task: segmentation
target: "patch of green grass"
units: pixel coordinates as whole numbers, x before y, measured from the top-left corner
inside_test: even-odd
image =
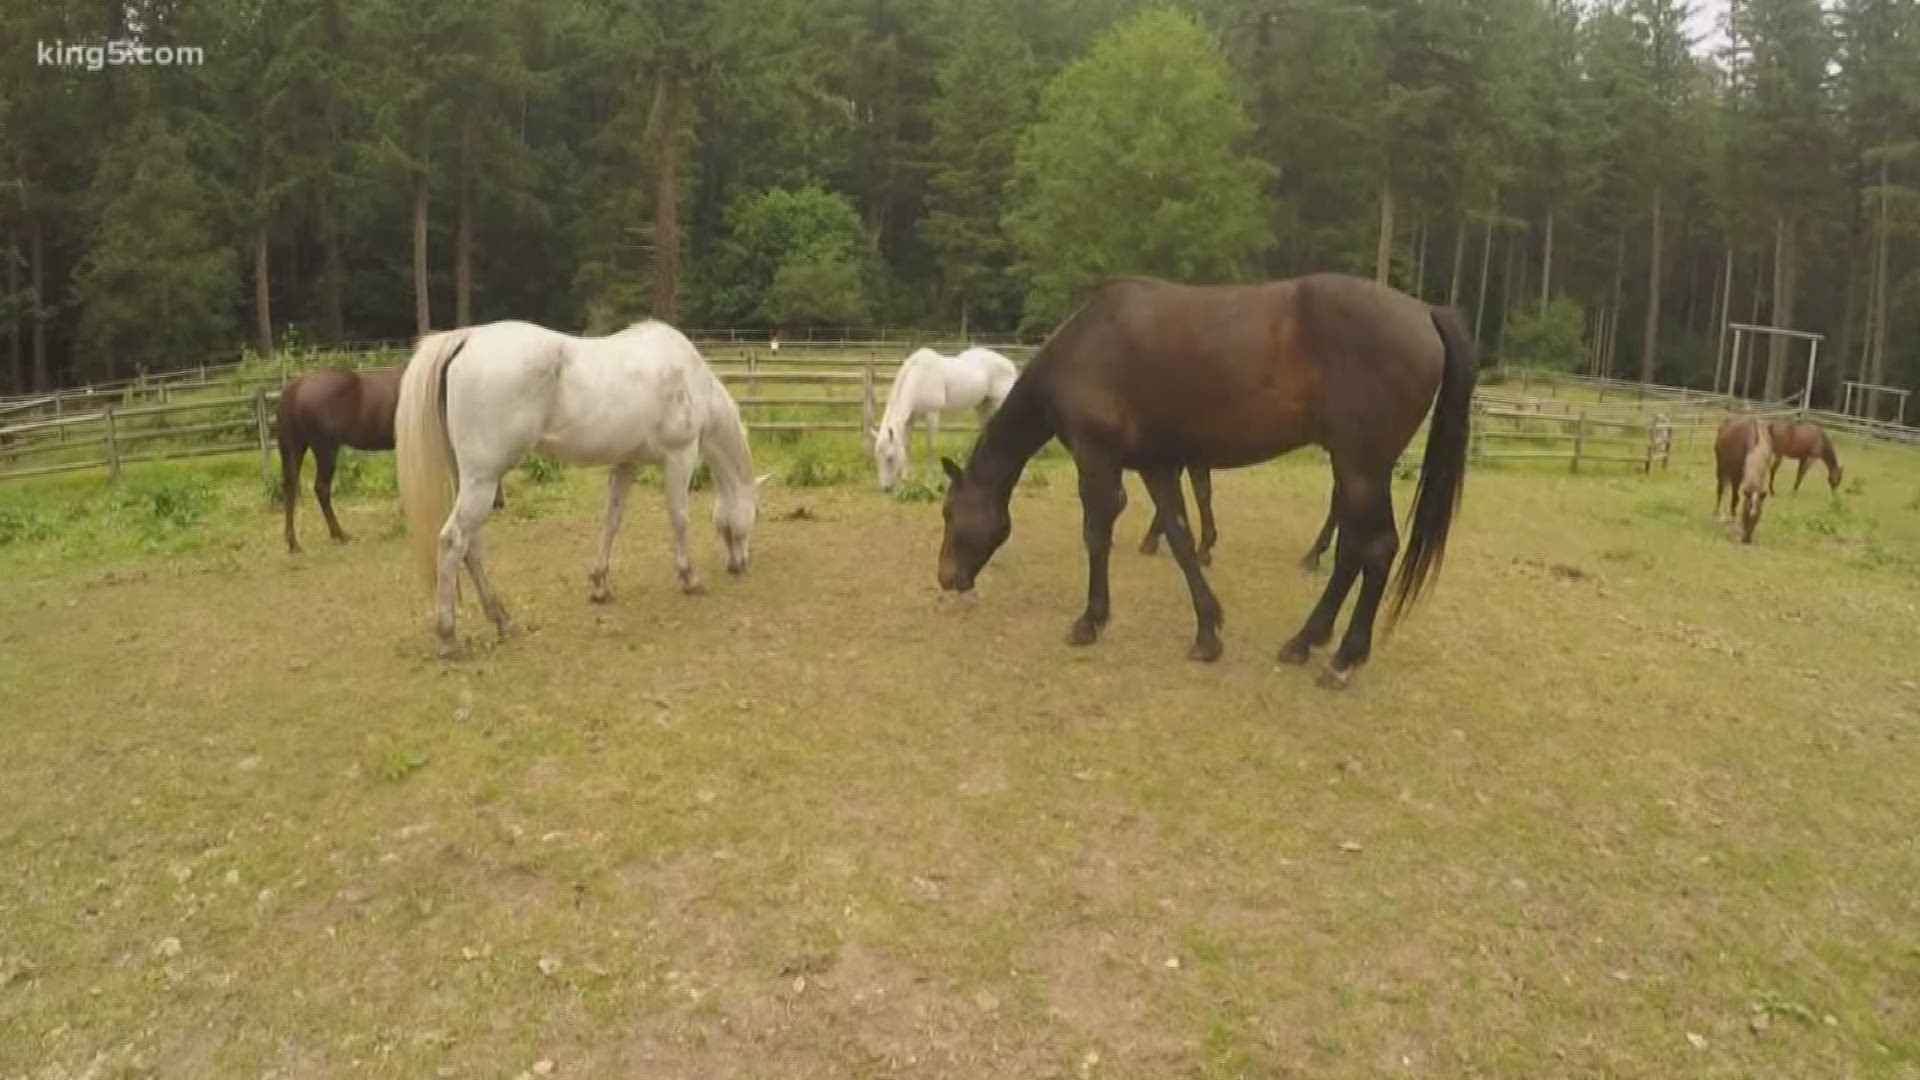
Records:
[[[943,496],[944,489],[927,483],[916,477],[908,477],[901,480],[895,487],[891,495],[895,501],[903,503],[930,503],[940,501]]]
[[[854,482],[860,474],[863,461],[848,452],[844,446],[811,436],[796,443],[787,462],[783,476],[784,483],[789,487],[808,488],[836,486]]]
[[[379,741],[369,750],[368,769],[371,775],[383,781],[395,783],[405,780],[425,767],[430,759],[426,751],[410,742],[394,737],[389,737]]]
[[[551,485],[560,481],[564,475],[564,470],[560,465],[538,453],[532,453],[523,458],[517,467],[519,474],[532,484],[543,486]]]

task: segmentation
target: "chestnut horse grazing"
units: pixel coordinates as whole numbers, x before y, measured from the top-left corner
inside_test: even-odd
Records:
[[[393,368],[362,372],[340,368],[322,368],[299,376],[282,387],[278,403],[277,432],[283,478],[284,531],[289,552],[297,554],[301,550],[293,522],[304,455],[311,447],[316,461],[315,495],[333,540],[343,542],[349,539],[342,529],[331,505],[331,485],[340,446],[361,450],[391,450],[394,446],[394,419],[402,368]]]
[[[1800,463],[1792,491],[1796,494],[1816,456],[1825,463],[1830,492],[1836,493],[1841,481],[1842,469],[1832,445],[1823,429],[1814,423],[1778,420],[1771,423],[1769,431],[1774,456],[1770,468],[1768,480],[1768,495],[1774,494],[1774,480],[1783,459],[1794,458]]]
[[[1732,520],[1737,508],[1742,542],[1751,543],[1768,493],[1768,470],[1772,452],[1768,425],[1751,417],[1729,417],[1718,429],[1715,445],[1717,472],[1714,512],[1716,520]],[[1723,492],[1728,494],[1727,516],[1723,519],[1720,514],[1720,500]]]
[[[1156,519],[1188,583],[1198,625],[1189,658],[1208,662],[1220,656],[1221,606],[1201,572],[1178,483],[1183,468],[1223,469],[1257,464],[1313,442],[1329,450],[1335,479],[1338,534],[1335,566],[1325,590],[1300,631],[1280,648],[1280,660],[1299,664],[1332,638],[1336,618],[1357,579],[1361,589],[1347,632],[1318,683],[1337,690],[1370,655],[1374,623],[1400,543],[1391,498],[1392,468],[1430,409],[1430,433],[1391,612],[1397,619],[1439,569],[1463,484],[1476,366],[1473,344],[1454,314],[1355,276],[1320,274],[1249,286],[1191,287],[1138,277],[1106,282],[1042,346],[979,437],[964,468],[943,458],[949,478],[938,578],[941,588],[965,593],[1011,531],[1009,498],[1027,461],[1052,437],[1062,441],[1077,465],[1089,570],[1086,608],[1070,627],[1069,644],[1090,645],[1109,621],[1108,565],[1113,522],[1124,503],[1122,469],[1140,472],[1156,507]]]

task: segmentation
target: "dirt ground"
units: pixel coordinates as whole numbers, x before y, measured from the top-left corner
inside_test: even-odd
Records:
[[[1218,477],[1215,584],[1227,609],[1226,657],[1211,667],[1185,662],[1191,611],[1171,560],[1132,552],[1146,521],[1138,483],[1115,550],[1115,622],[1091,650],[1063,643],[1085,587],[1076,499],[1059,462],[1015,498],[1015,531],[969,606],[940,598],[933,579],[938,505],[894,503],[861,486],[768,489],[750,577],[728,581],[699,496],[698,557],[711,593],[676,592],[657,489],[635,494],[604,609],[585,602],[598,475],[489,526],[494,578],[524,629],[498,646],[470,600],[460,615],[475,658],[442,666],[389,503],[348,506],[352,546],[327,545],[305,504],[306,555],[285,556],[271,511],[246,510],[244,538],[187,555],[92,564],[15,560],[0,581],[0,1077],[831,1077],[1920,1076],[1920,691],[1913,643],[1920,592],[1920,457],[1880,451],[1848,462],[1856,489],[1836,511],[1819,483],[1773,504],[1755,547],[1741,548],[1706,518],[1710,473],[1691,460],[1653,479],[1474,473],[1439,586],[1342,695],[1271,659],[1324,582],[1294,567],[1325,507],[1325,470],[1307,458]]]

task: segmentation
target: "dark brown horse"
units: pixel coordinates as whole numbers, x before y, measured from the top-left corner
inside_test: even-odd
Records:
[[[1716,483],[1715,519],[1731,522],[1737,509],[1739,522],[1739,535],[1743,542],[1751,544],[1768,494],[1767,473],[1772,451],[1768,425],[1754,418],[1737,416],[1726,419],[1719,427],[1715,441]],[[1721,519],[1720,503],[1723,492],[1728,496],[1727,516]]]
[[[340,446],[361,450],[391,450],[394,445],[394,419],[402,367],[363,372],[340,368],[320,368],[297,377],[282,387],[278,409],[278,440],[282,467],[285,541],[291,553],[301,552],[294,523],[301,469],[306,452],[311,448],[316,462],[315,494],[333,540],[343,543],[349,539],[341,527],[331,504],[332,482]]]
[[[1210,469],[1190,466],[1187,471],[1192,488],[1200,522],[1200,532],[1197,558],[1202,566],[1211,566],[1211,550],[1217,544],[1218,536],[1212,504],[1212,491]],[[1300,561],[1301,567],[1310,572],[1317,571],[1321,557],[1331,544],[1336,528],[1336,507],[1330,506],[1326,519],[1313,544]],[[1156,515],[1139,547],[1140,554],[1157,555],[1163,533]],[[1337,491],[1334,497],[1337,506]]]
[[[1770,424],[1773,457],[1768,478],[1768,495],[1776,493],[1774,481],[1782,461],[1788,458],[1796,459],[1799,463],[1792,491],[1797,494],[1815,456],[1825,463],[1830,492],[1836,494],[1842,479],[1842,468],[1829,438],[1819,425],[1804,421],[1776,420]]]
[[[1354,613],[1320,684],[1339,689],[1370,654],[1375,620],[1400,543],[1390,494],[1395,462],[1431,408],[1432,422],[1391,614],[1401,614],[1438,570],[1462,487],[1476,370],[1473,345],[1454,314],[1360,278],[1322,274],[1250,286],[1201,288],[1137,278],[1106,282],[1042,346],[977,441],[964,468],[943,458],[950,481],[937,577],[943,589],[966,592],[1011,531],[1009,497],[1027,461],[1051,438],[1063,442],[1077,466],[1089,574],[1086,606],[1067,637],[1074,646],[1093,643],[1109,619],[1108,566],[1112,527],[1123,501],[1121,470],[1139,471],[1155,504],[1157,521],[1188,583],[1198,625],[1189,658],[1208,662],[1220,656],[1221,606],[1201,572],[1178,483],[1182,468],[1222,469],[1258,464],[1312,442],[1328,449],[1336,482],[1338,539],[1334,572],[1302,629],[1280,649],[1280,660],[1299,664],[1332,638],[1336,618],[1357,579],[1362,584]]]

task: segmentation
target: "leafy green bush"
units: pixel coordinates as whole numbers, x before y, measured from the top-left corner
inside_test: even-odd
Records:
[[[18,504],[0,504],[0,547],[15,543],[29,543],[52,538],[55,534],[54,525],[39,508],[22,503]]]
[[[1508,364],[1548,370],[1572,372],[1584,364],[1584,311],[1578,303],[1565,299],[1556,299],[1543,306],[1536,306],[1515,314],[1507,323],[1500,347],[1501,358]]]
[[[559,482],[564,474],[562,467],[551,460],[536,453],[527,455],[519,464],[518,471],[532,484],[544,486]]]
[[[893,490],[892,496],[895,501],[903,503],[928,503],[940,501],[942,494],[941,490],[916,478],[908,477],[900,481]]]

